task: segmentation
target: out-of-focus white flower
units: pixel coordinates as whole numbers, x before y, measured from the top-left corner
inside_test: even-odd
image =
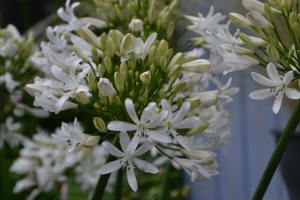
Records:
[[[112,155],[119,158],[118,160],[110,162],[105,165],[99,169],[98,173],[103,174],[107,174],[115,171],[123,167],[127,168],[127,176],[128,182],[133,191],[137,191],[138,187],[136,177],[134,171],[133,163],[140,169],[148,173],[156,174],[159,170],[156,166],[146,161],[136,158],[138,156],[150,150],[156,143],[144,143],[139,149],[135,150],[136,146],[130,144],[134,142],[134,140],[130,140],[129,136],[128,136],[127,132],[122,132],[119,134],[121,147],[123,151],[122,152],[114,146],[108,142],[103,142],[102,144],[106,151]],[[132,151],[130,146],[135,146],[135,147]]]
[[[0,149],[2,149],[4,141],[5,141],[9,144],[11,148],[17,145],[24,140],[24,136],[15,132],[21,128],[21,124],[19,123],[13,123],[13,118],[10,116],[6,118],[5,122],[0,128]]]
[[[151,44],[155,41],[157,34],[158,33],[154,33],[150,35],[145,42],[145,44],[141,38],[137,38],[135,37],[131,34],[130,36],[132,40],[133,44],[133,49],[128,51],[125,56],[121,57],[121,62],[128,61],[126,60],[130,59],[130,55],[133,51],[135,54],[137,59],[142,59],[143,61],[146,57],[148,53],[148,50]]]
[[[11,93],[12,93],[15,88],[20,85],[20,83],[14,80],[13,79],[12,74],[10,72],[6,72],[4,75],[0,76],[0,85],[4,83],[5,83],[6,88],[10,94]]]
[[[220,46],[217,46],[217,48],[220,54],[222,55],[225,62],[225,66],[226,66],[224,70],[223,75],[225,75],[230,72],[239,71],[252,67],[259,65],[259,61],[247,55],[241,56],[237,54],[234,47],[234,43],[232,43],[232,49],[231,47],[232,53],[230,53],[225,50]]]
[[[252,78],[257,82],[262,85],[270,87],[271,88],[265,89],[261,89],[253,92],[248,96],[252,99],[259,100],[265,99],[271,96],[275,96],[275,100],[272,109],[275,114],[279,111],[283,97],[283,94],[286,94],[287,97],[291,99],[299,99],[300,97],[300,92],[295,89],[286,87],[289,85],[293,78],[293,71],[290,71],[285,74],[282,80],[281,79],[278,74],[276,67],[273,63],[269,63],[267,67],[267,73],[270,79],[267,78],[257,73],[253,72],[252,73]]]
[[[185,18],[194,24],[187,27],[188,29],[197,33],[203,36],[207,35],[206,34],[206,30],[210,29],[211,30],[217,30],[218,28],[222,28],[225,26],[221,24],[218,23],[221,21],[225,19],[226,17],[227,16],[220,14],[222,13],[217,13],[214,15],[213,16],[214,8],[212,5],[206,17],[202,17],[204,16],[200,13],[199,14],[198,13],[199,17],[195,17],[187,15],[184,15],[184,19]]]
[[[0,39],[0,55],[3,57],[12,57],[16,54],[17,50],[17,45],[13,43],[12,44],[12,40],[10,38],[5,41],[1,38]]]
[[[134,31],[136,32],[137,31],[143,31],[143,21],[140,19],[132,19],[129,25],[129,28]]]

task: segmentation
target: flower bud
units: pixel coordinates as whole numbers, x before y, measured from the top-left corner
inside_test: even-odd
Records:
[[[167,73],[169,73],[174,66],[177,65],[182,65],[184,62],[184,55],[180,52],[181,53],[177,53],[173,58],[169,64],[165,71]]]
[[[181,65],[178,64],[174,66],[167,75],[167,78],[170,78],[176,75],[181,73]]]
[[[94,117],[93,120],[94,125],[100,132],[105,133],[107,132],[107,128],[105,123],[102,118],[98,117]]]
[[[259,46],[251,40],[251,38],[247,35],[243,33],[239,33],[239,36],[242,41],[247,45],[250,47],[255,48],[259,48]]]
[[[103,64],[105,67],[108,73],[111,73],[112,71],[112,63],[110,58],[106,56],[105,56],[103,60]]]
[[[149,67],[150,66],[153,64],[156,58],[156,56],[158,53],[158,48],[156,46],[152,46],[149,51],[148,54],[147,66]]]
[[[191,106],[190,109],[194,109],[198,107],[199,107],[201,101],[199,97],[191,97],[193,98],[188,98],[187,97],[186,102],[189,102]]]
[[[152,24],[153,24],[156,18],[156,13],[155,8],[150,8],[148,14],[149,23]]]
[[[269,44],[273,44],[274,46],[276,46],[276,41],[275,38],[271,37],[269,38]],[[282,47],[282,46],[281,46]],[[283,49],[283,48],[282,48]]]
[[[165,99],[165,91],[162,89],[160,89],[159,94],[159,98],[161,99]]]
[[[197,60],[197,58],[198,58],[196,54],[188,54],[190,55],[185,55],[184,58],[185,58],[185,62],[189,62]]]
[[[109,13],[108,11],[111,21],[114,22],[115,22],[115,12],[114,7],[111,2],[110,4],[109,2],[108,7],[108,9]]]
[[[104,105],[108,105],[107,98],[108,97],[103,96],[100,91],[99,91],[98,95],[101,101]]]
[[[91,50],[92,57],[94,62],[97,64],[98,64],[99,60],[97,49],[94,47],[92,47]]]
[[[124,21],[124,17],[122,12],[120,8],[117,4],[114,4],[114,6],[115,12],[117,16],[121,23],[122,22]]]
[[[282,5],[286,12],[288,12],[293,9],[294,5],[294,0],[282,0]]]
[[[199,97],[201,101],[199,107],[202,108],[208,108],[218,103],[218,98],[216,94],[209,91],[210,92],[203,92],[199,94],[197,94],[197,97]]]
[[[267,41],[269,40],[268,36],[265,34],[261,28],[255,25],[251,24],[250,27],[250,29],[255,35],[264,40]]]
[[[93,147],[93,146],[97,145],[101,138],[100,136],[90,136],[86,137],[86,138],[83,145],[81,145],[87,148]]]
[[[116,86],[119,92],[122,92],[120,93],[124,92],[124,81],[123,77],[119,72],[115,72],[114,77]]]
[[[116,51],[116,49],[112,39],[110,38],[108,38],[107,43],[107,49],[105,51],[106,56],[109,56],[107,57],[112,58],[114,55]]]
[[[139,71],[135,71],[135,80],[137,83],[140,77],[140,75]]]
[[[148,98],[148,92],[144,92],[142,98],[142,103],[145,104],[147,102]]]
[[[104,32],[103,32],[100,39],[101,49],[103,52],[107,47],[107,43],[108,37],[106,33]]]
[[[162,24],[161,23],[162,27],[165,27],[163,28],[167,27],[168,24],[169,26],[170,13],[171,15],[170,11],[166,11],[168,12],[164,12],[162,16],[161,22]]]
[[[133,41],[132,40],[130,32],[129,34],[126,34],[123,38],[121,42],[120,49],[120,55],[121,57],[125,55],[127,52],[127,51],[131,49],[133,45]]]
[[[175,93],[179,91],[184,89],[186,87],[186,83],[184,82],[181,83],[177,85],[173,88],[171,93]]]
[[[127,62],[130,69],[135,70],[135,64],[131,61],[129,61]]]
[[[86,28],[81,28],[80,30],[80,34],[83,39],[92,46],[93,46],[101,50],[101,44],[100,42],[94,33],[90,30]]]
[[[272,11],[270,6],[268,5],[270,4],[265,3],[264,6],[264,10],[266,15],[268,19],[271,23],[274,23],[274,20]]]
[[[155,74],[155,70],[156,72],[155,67],[153,63],[150,67],[150,70],[151,74]]]
[[[169,47],[169,45],[167,41],[165,40],[161,40],[159,43],[158,47],[160,55],[160,56],[164,56]]]
[[[121,106],[121,101],[119,96],[115,95],[114,97],[113,95],[113,101],[116,105]]]
[[[211,155],[208,151],[198,150],[194,150],[191,152],[185,149],[180,149],[179,151],[183,154],[187,156],[189,158],[195,160],[200,160],[205,159]],[[214,158],[212,158],[205,163],[202,164],[208,165],[212,165],[214,162]]]
[[[192,72],[197,73],[202,73],[206,72],[210,69],[211,65],[211,64],[208,60],[202,59],[197,59],[199,60],[195,60],[187,63],[182,64],[181,69],[184,71]]]
[[[249,27],[251,24],[251,22],[245,17],[237,13],[230,13],[229,16],[230,20],[235,24],[241,27],[248,28],[249,28]]]
[[[95,91],[97,89],[97,85],[95,79],[95,77],[93,73],[89,73],[88,75],[89,87],[91,90],[91,91]]]
[[[98,84],[99,91],[100,91],[103,96],[112,96],[116,94],[116,91],[111,84],[108,79],[104,78],[100,78],[100,80]]]
[[[262,2],[255,0],[243,0],[242,3],[246,10],[247,9],[249,11],[254,11],[258,12],[262,14],[265,14],[264,8],[264,4]],[[274,8],[271,8],[271,9],[273,13],[274,14],[279,15],[283,13],[281,11]]]
[[[165,56],[167,60],[167,62],[169,62],[173,54],[173,49],[168,49],[165,54]]]
[[[83,104],[88,104],[90,103],[90,99],[89,98],[85,92],[81,91],[82,92],[75,93],[75,94],[74,96],[77,101]]]
[[[282,5],[282,1],[280,0],[269,0],[269,2],[271,5],[273,7],[278,10],[282,11],[283,9]]]
[[[281,63],[281,61],[279,53],[276,47],[277,46],[275,46],[271,44],[269,44],[267,48],[267,52],[269,57],[275,62],[277,63]]]
[[[295,22],[297,22],[297,17],[295,12],[293,11],[292,11],[289,16],[289,23],[291,27]]]
[[[246,48],[240,47],[236,45],[234,45],[235,52],[239,55],[245,55],[254,54],[254,51],[251,50]],[[227,51],[227,52],[232,53],[232,45],[230,44],[222,44],[221,47]]]
[[[135,66],[136,64],[136,54],[133,52],[131,52],[130,56],[130,60]]]
[[[118,33],[117,34],[116,30],[110,30],[109,35],[112,40],[117,51],[120,52],[120,37]]]
[[[299,23],[297,22],[293,24],[292,28],[295,35],[299,40],[300,38],[300,30]]]
[[[127,62],[122,62],[120,66],[120,72],[124,79],[125,80],[126,80],[128,72],[128,67],[126,63]]]
[[[172,21],[168,24],[167,29],[167,39],[170,40],[173,34],[175,25],[174,22],[175,21]]]
[[[192,44],[196,46],[201,46],[207,42],[205,41],[204,37],[194,37],[196,38],[191,38],[190,41],[194,43]]]
[[[183,101],[182,97],[178,97],[176,102],[178,109],[180,109],[183,103]]]
[[[149,84],[150,82],[151,77],[151,73],[152,72],[148,71],[143,73],[140,75],[140,80],[145,84]]]
[[[103,64],[99,64],[97,69],[99,74],[100,78],[103,78],[104,77],[105,69],[104,65]]]
[[[259,13],[254,11],[251,12],[246,15],[248,19],[252,24],[256,25],[261,28],[272,29],[274,29],[274,26],[266,19]]]
[[[143,31],[143,21],[140,19],[132,19],[129,25],[129,29],[130,29],[136,32],[139,31]]]
[[[99,6],[96,10],[101,19],[107,23],[108,25],[109,22],[106,16],[106,15],[100,7]]]
[[[208,128],[209,124],[208,122],[202,122],[196,126],[190,131],[186,133],[187,136],[191,136],[199,134],[206,130]]]
[[[162,71],[164,71],[167,65],[167,60],[165,56],[163,56],[162,58],[161,56],[160,62],[160,66]]]
[[[88,59],[83,53],[80,49],[81,48],[76,47],[78,46],[73,45],[72,48],[74,53],[85,62],[88,63],[89,63],[89,60]]]
[[[129,76],[132,80],[134,78],[134,74],[133,70],[130,69],[128,73],[129,73]]]

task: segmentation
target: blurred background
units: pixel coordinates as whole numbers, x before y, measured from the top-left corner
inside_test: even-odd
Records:
[[[262,87],[252,80],[250,72],[255,71],[263,71],[259,73],[264,73],[264,69],[258,67],[240,72],[231,73],[221,78],[221,82],[225,83],[231,76],[233,79],[233,87],[240,87],[240,92],[233,96],[235,101],[225,108],[230,111],[230,121],[229,128],[232,133],[229,144],[215,151],[218,155],[217,159],[220,165],[220,175],[212,177],[212,182],[206,182],[190,183],[190,177],[185,177],[186,183],[190,184],[191,189],[190,194],[188,199],[192,200],[196,199],[215,200],[242,200],[251,199],[252,196],[275,147],[277,141],[275,136],[282,132],[289,118],[294,103],[284,99],[280,112],[275,115],[271,109],[274,99],[272,98],[261,101],[254,101],[247,96],[253,91]],[[55,23],[56,17],[55,11],[64,4],[66,0],[2,0],[0,3],[0,11],[1,27],[5,27],[9,24],[13,24],[23,33],[31,27],[40,40],[42,37],[46,26]],[[296,142],[297,138],[292,141],[296,144],[289,144],[289,150],[286,154],[281,163],[281,168],[286,171],[283,173],[278,169],[268,189],[264,198],[266,200],[275,200],[298,199],[294,196],[293,189],[299,187],[300,177],[300,173],[297,169],[297,158],[299,161],[299,155],[297,148],[300,147]],[[220,12],[225,15],[230,12],[237,12],[244,15],[248,12],[242,7],[241,0],[180,0],[178,15],[187,14],[197,16],[200,11],[205,17],[211,5],[214,5],[215,12]],[[294,179],[288,187],[283,177],[287,172],[290,179]],[[182,20],[182,29],[177,31],[180,33],[187,23]],[[231,25],[232,31],[236,30],[235,25]],[[85,0],[86,3],[91,2],[91,0]]]

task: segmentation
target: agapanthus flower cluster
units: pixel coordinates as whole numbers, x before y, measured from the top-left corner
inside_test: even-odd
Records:
[[[27,190],[31,190],[31,192],[27,198],[29,200],[35,199],[39,194],[44,192],[47,193],[54,188],[59,192],[60,199],[68,199],[68,175],[72,174],[75,176],[75,180],[80,184],[83,191],[89,190],[90,192],[95,187],[99,176],[96,172],[104,163],[108,153],[100,146],[95,147],[93,150],[89,149],[83,149],[73,158],[71,162],[65,162],[65,156],[60,152],[69,150],[67,146],[59,144],[45,131],[38,127],[38,133],[34,134],[31,140],[24,136],[22,142],[23,148],[19,151],[20,156],[14,162],[10,168],[10,171],[24,176],[24,178],[16,182],[13,192],[18,193]],[[66,125],[72,128],[81,130],[83,128],[77,123],[62,125],[61,129],[56,127],[55,134],[63,134]]]
[[[20,123],[13,124],[13,116],[18,117],[22,117],[27,113],[36,117],[43,118],[49,116],[49,113],[39,108],[33,108],[23,101],[24,87],[36,72],[31,59],[39,54],[35,46],[33,33],[30,32],[27,37],[22,37],[14,25],[9,25],[5,28],[0,30],[0,100],[1,104],[0,117],[0,140],[2,144],[5,139],[10,145],[10,147],[17,145],[20,137],[22,137],[15,133],[22,127]],[[0,150],[2,147],[0,144]]]
[[[133,191],[137,191],[138,185],[134,171],[138,168],[147,173],[157,174],[159,170],[156,165],[148,160],[144,160],[138,157],[151,151],[166,158],[179,168],[184,169],[193,181],[204,181],[211,180],[211,176],[219,174],[217,170],[218,164],[215,160],[217,155],[212,151],[226,143],[222,138],[222,127],[228,123],[228,116],[224,110],[224,104],[229,103],[233,100],[232,95],[238,92],[239,88],[231,87],[232,78],[224,85],[217,80],[211,73],[211,62],[207,60],[198,58],[194,53],[183,54],[192,48],[185,48],[175,49],[173,42],[177,40],[172,37],[175,26],[175,22],[171,20],[172,13],[179,1],[172,1],[158,13],[155,0],[148,4],[143,1],[130,1],[125,5],[124,1],[95,1],[101,19],[85,18],[78,19],[74,13],[74,9],[80,3],[71,3],[67,0],[65,8],[60,8],[57,15],[68,24],[47,28],[47,33],[50,43],[42,42],[41,47],[45,57],[34,58],[35,63],[46,73],[46,77],[36,77],[34,84],[27,84],[25,88],[27,92],[35,97],[34,106],[43,108],[47,111],[58,113],[64,110],[78,108],[93,116],[93,123],[98,132],[91,134],[84,133],[77,127],[75,118],[73,129],[63,122],[61,133],[52,135],[58,143],[64,143],[68,148],[60,151],[66,155],[66,162],[73,162],[79,149],[92,147],[99,143],[114,158],[98,170],[98,174],[108,174],[118,170],[126,170],[128,182]],[[207,91],[208,81],[213,81],[216,85],[215,90]],[[208,16],[214,28],[224,27],[213,22],[212,16]],[[195,135],[202,136],[201,140],[195,139]],[[211,24],[207,22],[204,29]],[[204,117],[203,112],[210,116]],[[201,16],[201,21],[206,19]],[[222,68],[216,64],[216,68]]]
[[[260,100],[274,95],[275,99],[272,110],[276,113],[279,111],[284,94],[291,99],[300,99],[300,91],[287,86],[293,81],[299,80],[299,70],[300,62],[298,53],[300,53],[299,44],[300,35],[298,1],[290,0],[269,0],[269,4],[254,0],[243,0],[242,3],[245,9],[249,11],[246,16],[236,13],[229,13],[229,20],[226,25],[220,23],[225,18],[219,13],[213,15],[213,6],[205,18],[200,13],[198,18],[191,16],[184,16],[194,25],[190,25],[186,28],[200,35],[200,37],[190,39],[194,45],[201,46],[211,50],[211,59],[212,64],[211,69],[211,73],[223,73],[224,75],[230,72],[238,71],[250,68],[256,66],[261,66],[266,67],[269,79],[253,71],[252,76],[255,81],[267,87],[268,88],[255,91],[249,95],[251,99]],[[230,31],[229,26],[231,22],[241,27],[246,28],[251,30],[255,36],[249,36],[241,32],[238,28],[234,35]],[[288,27],[286,33],[283,33],[284,30],[275,24],[274,17],[279,17],[283,19]],[[286,44],[288,40],[292,40],[294,45],[290,46]]]

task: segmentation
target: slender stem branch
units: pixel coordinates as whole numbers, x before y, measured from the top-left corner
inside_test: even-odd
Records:
[[[123,174],[123,170],[122,168],[118,170],[117,179],[116,187],[115,192],[115,200],[120,200],[122,196],[122,182]]]
[[[300,101],[299,99],[285,128],[283,133],[272,155],[263,175],[255,192],[252,198],[252,200],[258,200],[262,199],[265,193],[274,174],[286,149],[300,120]]]
[[[110,174],[105,174],[100,176],[96,187],[95,188],[94,193],[92,197],[92,200],[101,200],[102,198],[107,184],[110,176]],[[118,148],[120,147],[119,138],[119,134],[117,134],[114,139],[113,144],[115,146]],[[111,162],[117,159],[117,157],[115,157],[109,154],[106,160],[105,164],[109,162]]]

